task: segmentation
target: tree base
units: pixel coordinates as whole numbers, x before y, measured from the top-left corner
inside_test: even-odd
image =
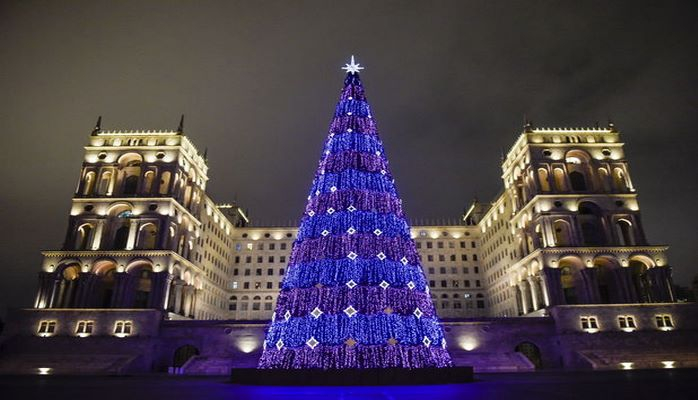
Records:
[[[235,368],[231,370],[232,383],[250,385],[281,386],[371,386],[394,385],[424,385],[465,383],[473,381],[473,367],[451,367],[449,368],[431,368],[409,369],[400,368],[342,369],[327,370],[317,369],[271,369]]]

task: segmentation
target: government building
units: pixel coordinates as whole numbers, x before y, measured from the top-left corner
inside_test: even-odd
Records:
[[[227,374],[231,366],[255,366],[264,345],[264,330],[271,318],[297,232],[296,226],[254,226],[239,204],[215,202],[208,194],[208,160],[184,133],[183,120],[175,131],[131,131],[102,129],[100,119],[89,136],[70,209],[63,247],[44,251],[33,308],[12,311],[1,340],[0,373],[95,373],[169,372],[175,374]],[[450,352],[456,365],[473,365],[476,371],[527,371],[543,368],[616,369],[698,367],[696,306],[677,302],[666,245],[647,243],[638,200],[622,138],[614,126],[586,128],[538,128],[527,122],[501,164],[502,191],[490,202],[472,201],[464,215],[452,217],[455,222],[412,226],[411,230],[436,310],[442,320]]]

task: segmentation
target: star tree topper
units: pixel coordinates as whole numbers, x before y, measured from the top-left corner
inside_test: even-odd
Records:
[[[345,67],[340,68],[344,70],[348,73],[355,74],[353,73],[357,73],[361,70],[365,68],[360,66],[360,64],[356,63],[354,57],[352,54],[350,63],[345,64]]]

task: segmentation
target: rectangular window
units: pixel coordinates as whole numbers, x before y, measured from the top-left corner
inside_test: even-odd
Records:
[[[439,249],[443,249],[444,247],[444,242],[440,241],[438,242],[437,243],[437,248]]]
[[[279,261],[281,263],[285,263],[286,261],[286,256],[280,256]]]
[[[233,302],[229,304],[229,311],[236,311],[237,309],[237,303],[235,302]]]
[[[447,281],[445,280],[441,280],[440,283],[441,287],[443,288],[447,287]]]
[[[238,283],[237,281],[233,281],[231,286],[233,290],[234,289],[238,289]]]
[[[440,270],[440,274],[445,274],[446,272],[446,268],[444,267],[440,267],[439,272]]]
[[[593,316],[581,316],[580,319],[581,328],[585,331],[591,333],[593,333],[599,331],[597,318]]]
[[[479,268],[480,267],[476,266],[474,268],[474,273],[478,274],[479,272]]]
[[[476,287],[481,287],[481,281],[479,280],[474,281],[476,282]]]
[[[466,243],[465,241],[461,241],[460,244],[460,248],[466,248]]]
[[[666,330],[664,331],[672,330],[674,327],[673,319],[672,319],[671,315],[666,314],[662,314],[660,315],[656,315],[655,318],[656,323],[657,327],[661,330]]]
[[[273,270],[274,272],[273,268],[268,268],[267,271],[267,275],[269,276],[273,275]]]
[[[258,256],[257,259],[257,263],[261,263],[263,262],[263,258],[262,256]]]
[[[57,321],[53,320],[44,320],[40,321],[39,326],[37,332],[39,336],[45,337],[52,336],[55,332],[57,324]]]
[[[260,289],[261,287],[261,282],[255,282],[255,289]]]
[[[258,243],[257,249],[260,250],[264,250],[264,243]]]
[[[239,276],[239,269],[237,268],[236,267],[233,271],[233,275],[237,276],[238,274]]]
[[[470,281],[468,280],[464,280],[464,287],[468,288],[472,285],[470,285]]]
[[[449,304],[449,302],[447,301],[443,301],[442,304],[442,309],[444,309],[448,308]]]
[[[132,328],[133,324],[132,321],[116,321],[115,324],[114,331],[114,335],[118,337],[123,337],[130,336],[132,333]]]
[[[457,274],[457,267],[451,267],[450,269],[450,273],[453,274]]]
[[[454,302],[454,309],[462,309],[462,305],[461,302]]]
[[[452,287],[458,288],[459,286],[459,281],[457,280],[453,280],[452,283]]]
[[[267,286],[266,284],[267,289],[272,289],[273,287],[273,283],[271,282],[267,282]]]
[[[484,309],[485,307],[484,300],[477,300],[476,302],[477,304],[477,308],[480,309]]]
[[[252,257],[250,256],[246,256],[245,258],[245,262],[249,264],[250,263],[252,262]]]
[[[241,311],[247,311],[248,309],[248,304],[247,302],[243,302],[239,305],[241,306]]]
[[[285,243],[281,243],[280,245],[280,249],[282,250],[286,250],[287,248],[287,244]]]
[[[262,270],[261,268],[257,268],[255,271],[255,275],[257,276],[261,276],[262,274]]]
[[[275,250],[275,243],[270,243],[269,246],[269,250]]]
[[[240,262],[240,256],[235,256],[235,264],[239,264]]]
[[[635,321],[633,316],[619,316],[618,319],[619,326],[621,330],[628,331],[632,331],[636,329],[636,326]]]
[[[421,249],[422,248],[421,243],[421,242],[416,242],[416,247],[417,249]]]
[[[264,306],[264,310],[267,311],[271,311],[272,309],[272,303],[265,303]]]
[[[429,262],[433,262],[434,260],[433,255],[429,255],[428,254],[427,259]]]
[[[268,262],[270,263],[274,263],[274,256],[269,256],[268,258]]]
[[[279,273],[279,275],[283,276],[285,274],[285,270],[284,268],[280,268]]]
[[[462,268],[463,274],[469,274],[469,267],[464,267]]]
[[[428,268],[428,273],[431,274],[435,274],[435,268],[431,267]]]
[[[83,337],[90,336],[95,326],[95,322],[93,321],[78,321],[78,323],[76,327],[75,328],[75,334],[78,336]]]
[[[478,257],[477,254],[473,254],[472,259],[474,261],[478,261]]]
[[[433,242],[428,241],[427,243],[426,241],[427,247],[427,249],[429,249],[433,248]]]
[[[461,256],[461,260],[464,261],[468,261],[467,255],[466,254],[462,254]]]
[[[445,255],[439,255],[438,258],[440,262],[445,262]]]
[[[433,288],[434,286],[435,288],[435,282],[434,280],[430,280],[429,282],[429,286]]]
[[[245,289],[249,289],[250,287],[250,283],[248,282],[244,282],[243,284],[243,288]]]
[[[455,262],[456,260],[456,256],[457,255],[454,254],[450,255],[450,260],[451,262]]]
[[[450,249],[454,249],[455,247],[455,243],[453,242],[448,242],[448,246]]]
[[[475,241],[471,241],[471,246],[472,248],[476,248],[476,243]]]

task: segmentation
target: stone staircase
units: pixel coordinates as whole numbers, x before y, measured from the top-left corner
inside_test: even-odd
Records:
[[[635,349],[629,350],[614,350],[604,349],[602,350],[586,350],[577,352],[581,359],[585,362],[593,369],[597,370],[624,369],[645,369],[668,368],[698,368],[698,349],[673,349],[669,351],[665,350],[639,350]],[[674,362],[668,366],[667,362]]]
[[[209,356],[192,356],[181,368],[181,374],[188,375],[230,375],[233,364],[231,357]]]
[[[501,353],[477,352],[469,352],[467,353],[461,353],[452,355],[453,363],[458,366],[472,366],[475,373],[510,372],[527,372],[535,370],[535,366],[522,354],[517,352]]]

